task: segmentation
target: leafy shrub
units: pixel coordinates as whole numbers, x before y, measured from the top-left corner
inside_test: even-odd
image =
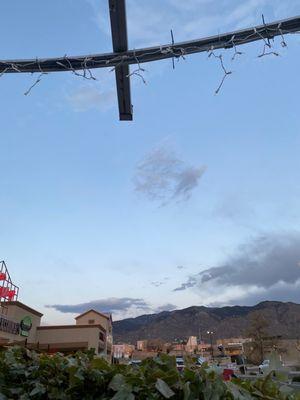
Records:
[[[231,382],[224,382],[216,372],[207,367],[197,368],[189,364],[181,375],[177,371],[174,357],[163,355],[155,359],[144,360],[139,367],[133,367],[122,365],[109,365],[102,359],[96,358],[90,353],[77,353],[72,356],[64,356],[58,353],[54,355],[39,354],[20,347],[14,347],[2,352],[0,356],[0,400],[27,400],[31,399],[80,400],[108,399],[123,400],[145,399],[150,400],[158,399],[191,400],[197,399],[210,400],[264,399],[299,400],[299,396],[291,391],[287,386],[281,387],[274,382],[270,376],[253,382],[236,380]]]

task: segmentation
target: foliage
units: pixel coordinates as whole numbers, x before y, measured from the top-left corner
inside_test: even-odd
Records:
[[[253,314],[251,318],[250,325],[245,333],[247,337],[251,338],[253,340],[247,345],[251,348],[249,353],[246,345],[247,358],[255,364],[259,364],[263,362],[264,358],[265,349],[268,337],[268,328],[269,324],[267,320],[263,316],[259,314]]]
[[[105,399],[124,400],[146,399],[151,400],[157,399],[192,400],[196,399],[209,400],[232,400],[265,399],[300,400],[298,394],[293,394],[287,386],[280,387],[275,383],[270,374],[266,378],[260,379],[255,382],[237,380],[229,382],[224,382],[217,372],[207,366],[197,368],[187,361],[187,366],[182,374],[177,371],[174,357],[163,355],[154,359],[146,359],[140,366],[110,365],[102,359],[93,357],[92,353],[77,353],[71,356],[65,356],[58,353],[54,355],[39,354],[20,347],[14,347],[0,353],[0,400],[28,400],[32,399],[79,400]]]

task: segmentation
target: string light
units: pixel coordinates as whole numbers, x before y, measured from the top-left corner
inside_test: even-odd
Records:
[[[279,56],[279,53],[274,50],[271,42],[277,36],[281,36],[281,47],[287,47],[284,35],[296,33],[300,33],[300,17],[291,18],[274,23],[266,24],[263,16],[263,25],[256,27],[202,39],[175,44],[174,40],[173,31],[171,31],[172,44],[149,48],[130,50],[121,54],[111,53],[74,57],[65,56],[60,58],[53,58],[25,60],[0,60],[0,77],[8,73],[39,73],[38,77],[34,83],[24,94],[28,95],[35,86],[39,84],[43,76],[51,72],[68,71],[79,77],[89,80],[97,80],[92,72],[93,69],[102,68],[109,68],[114,71],[118,67],[123,65],[132,64],[138,66],[127,76],[138,76],[144,84],[146,81],[143,75],[145,69],[141,67],[141,63],[160,60],[167,58],[173,58],[172,64],[174,67],[174,59],[184,58],[188,55],[203,52],[209,52],[209,57],[213,56],[219,60],[221,68],[224,74],[220,84],[214,93],[218,94],[223,85],[225,80],[232,72],[225,68],[222,54],[217,55],[214,50],[234,48],[234,53],[231,60],[234,61],[242,52],[237,50],[237,46],[256,41],[262,40],[264,45],[263,50],[258,56],[260,58],[269,55]]]

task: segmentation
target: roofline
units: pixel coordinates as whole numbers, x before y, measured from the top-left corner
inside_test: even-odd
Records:
[[[39,326],[38,325],[37,330],[46,330],[65,329],[72,329],[89,328],[97,328],[106,333],[106,331],[103,327],[102,325],[98,324],[92,325],[94,324],[89,324],[91,325],[45,325]]]
[[[19,301],[6,301],[1,304],[4,304],[6,306],[12,306],[14,305],[19,307],[39,317],[42,317],[43,315],[43,314],[22,303]]]
[[[76,317],[75,316],[75,320],[76,320],[91,312],[93,312],[99,315],[111,320],[112,319],[111,314],[108,315],[100,312],[93,309],[89,309],[91,310],[85,311],[85,312],[81,314]]]
[[[36,350],[36,349],[45,350],[56,350],[58,347],[58,351],[63,348],[63,349],[82,348],[88,348],[88,342],[56,342],[50,343],[44,342],[40,343],[40,341],[37,345],[37,343],[33,343],[27,344],[28,348]]]

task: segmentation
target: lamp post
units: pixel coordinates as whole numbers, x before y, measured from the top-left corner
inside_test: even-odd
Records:
[[[207,331],[208,336],[209,334],[211,349],[211,355],[213,361],[214,359],[213,345],[212,336],[214,333],[213,331]]]

